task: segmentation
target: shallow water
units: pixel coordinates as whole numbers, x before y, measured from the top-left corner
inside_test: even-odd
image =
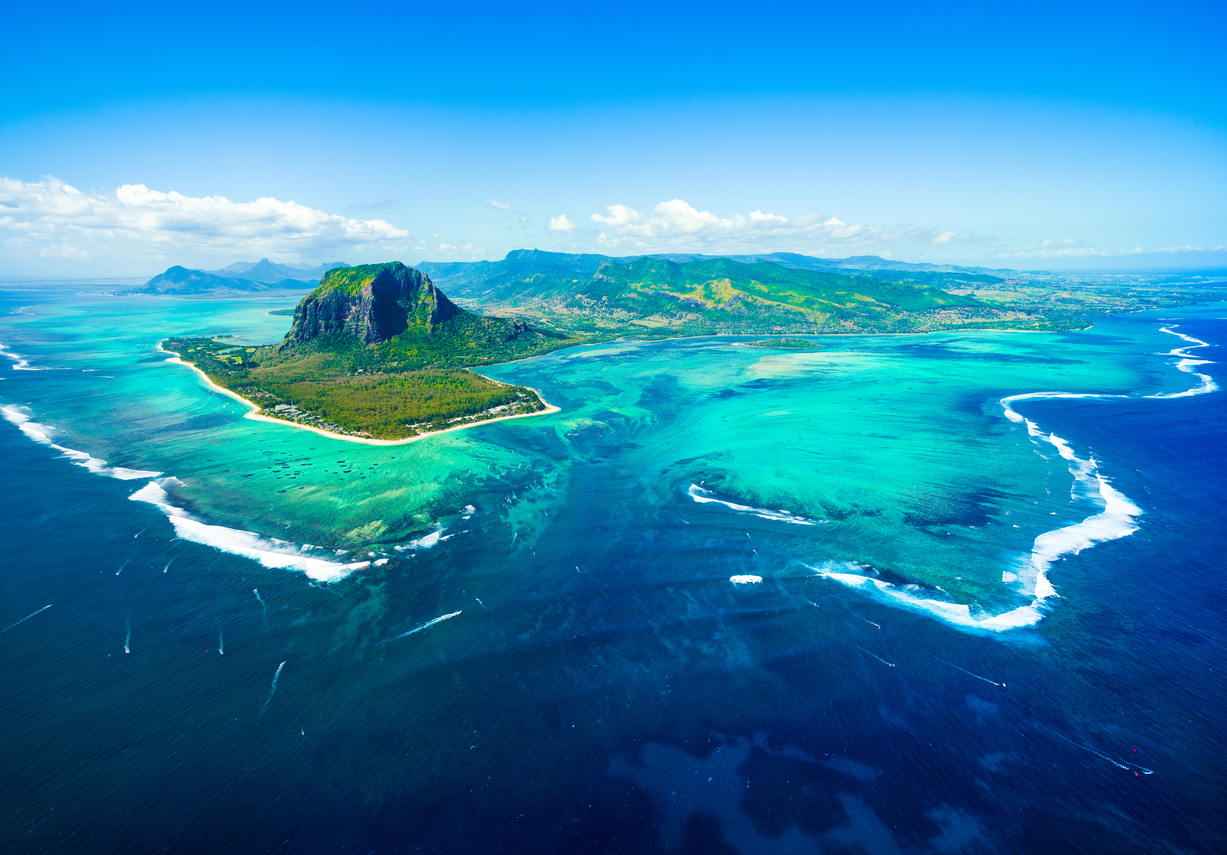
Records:
[[[1102,321],[1091,331],[1060,335],[985,332],[901,337],[822,337],[823,351],[781,354],[714,339],[577,348],[483,372],[537,388],[561,413],[464,430],[403,446],[369,447],[241,418],[246,410],[155,350],[166,335],[227,332],[250,344],[277,339],[291,319],[265,314],[286,301],[192,301],[0,294],[1,386],[8,590],[4,633],[2,768],[15,771],[0,800],[0,837],[11,849],[130,847],[483,851],[719,851],[719,839],[739,851],[1152,851],[1165,848],[1214,851],[1223,840],[1222,709],[1222,587],[1215,571],[1225,519],[1221,394],[1152,398],[1198,388],[1216,349],[1172,350],[1227,339],[1222,307]],[[1011,421],[1002,398],[1044,391],[1120,396],[1013,400]]]

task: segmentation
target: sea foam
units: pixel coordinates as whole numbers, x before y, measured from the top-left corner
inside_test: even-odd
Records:
[[[65,447],[54,442],[51,437],[57,432],[54,427],[33,421],[31,415],[22,408],[9,405],[2,405],[0,412],[6,420],[18,427],[26,436],[35,441],[55,449],[74,463],[96,474],[121,480],[135,480],[153,478],[163,474],[159,472],[108,466],[106,461],[93,457],[88,453]]]
[[[1136,531],[1141,509],[1103,477],[1094,458],[1080,459],[1065,439],[1044,430],[1012,408],[1019,401],[1050,399],[1127,399],[1128,395],[1048,391],[1014,395],[999,400],[1006,418],[1025,427],[1033,441],[1050,444],[1066,463],[1074,480],[1070,489],[1075,500],[1088,501],[1101,509],[1078,523],[1042,533],[1034,539],[1030,557],[1016,573],[1003,572],[1003,582],[1016,584],[1020,594],[1031,599],[1028,604],[994,615],[973,606],[922,596],[862,573],[857,565],[828,565],[811,568],[823,576],[874,595],[905,608],[925,613],[960,627],[997,632],[1032,625],[1042,619],[1044,601],[1059,595],[1047,575],[1056,562],[1097,544],[1126,537]],[[1186,397],[1215,391],[1218,387],[1212,378],[1195,371],[1194,367],[1210,363],[1190,356],[1187,351],[1209,345],[1205,342],[1163,326],[1161,330],[1190,342],[1190,346],[1174,349],[1166,355],[1180,359],[1175,368],[1198,377],[1201,385],[1179,392],[1147,395],[1149,399]]]
[[[150,482],[130,496],[131,500],[149,503],[163,511],[171,522],[180,538],[216,548],[221,551],[252,559],[269,568],[300,571],[315,581],[330,582],[339,581],[353,572],[370,567],[370,562],[339,563],[315,556],[309,547],[251,532],[203,522],[192,517],[184,510],[172,504],[165,487],[180,482],[174,478],[165,478]]]
[[[763,518],[794,524],[812,526],[818,524],[823,521],[806,518],[784,510],[773,511],[739,504],[720,498],[710,491],[692,483],[689,487],[688,492],[693,501],[700,504],[709,503],[719,504],[738,512],[747,513]]]
[[[1166,355],[1178,357],[1180,361],[1175,365],[1179,371],[1195,375],[1201,382],[1199,386],[1179,392],[1148,395],[1147,398],[1177,398],[1209,393],[1217,390],[1218,386],[1212,378],[1193,369],[1197,366],[1215,363],[1208,360],[1199,359],[1190,355],[1187,351],[1210,346],[1208,343],[1166,327],[1161,327],[1162,331],[1178,337],[1190,343],[1187,347],[1173,349]]]
[[[38,371],[46,369],[31,366],[25,358],[9,350],[6,345],[0,344],[0,355],[14,361],[13,370],[32,371]]]

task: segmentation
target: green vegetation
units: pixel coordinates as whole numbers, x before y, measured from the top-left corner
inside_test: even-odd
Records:
[[[808,339],[794,338],[776,338],[755,341],[739,342],[741,346],[755,347],[791,351],[808,351],[822,349],[821,345]]]
[[[501,384],[467,370],[472,366],[510,361],[578,343],[579,339],[503,318],[487,318],[457,308],[420,273],[395,263],[329,270],[319,288],[303,299],[295,310],[295,323],[281,344],[266,346],[235,346],[221,337],[167,339],[162,346],[199,368],[215,383],[251,401],[263,415],[346,435],[394,440],[480,421],[541,411],[546,405],[532,389]]]
[[[275,347],[235,347],[222,340],[207,338],[174,338],[164,341],[162,347],[201,369],[212,382],[236,393],[259,407],[259,414],[345,435],[388,440],[395,440],[485,420],[540,411],[546,406],[531,389],[500,384],[462,368],[432,368],[397,371],[333,371],[346,361],[320,357],[277,362]]]
[[[1194,274],[1180,275],[1109,275],[1060,276],[1049,274],[1034,274],[987,284],[965,285],[951,292],[974,298],[986,304],[1058,315],[1109,315],[1163,308],[1171,308],[1223,300],[1227,295],[1227,284],[1222,277],[1207,277]]]
[[[269,314],[294,314],[294,324],[282,343],[263,347],[235,347],[220,338],[169,339],[164,346],[202,369],[213,381],[257,404],[262,414],[349,435],[395,440],[486,419],[541,411],[545,405],[532,390],[498,384],[465,369],[517,360],[576,344],[620,337],[659,338],[683,335],[762,334],[773,336],[743,344],[782,350],[813,350],[820,345],[794,336],[824,333],[911,333],[959,329],[1074,330],[1089,326],[1084,313],[1108,313],[1221,299],[1223,283],[1217,281],[1163,282],[1160,278],[1100,277],[1098,281],[1041,274],[996,276],[978,272],[835,268],[836,262],[780,253],[765,260],[635,258],[618,262],[599,256],[521,251],[502,261],[430,265],[494,314],[481,315],[459,308],[421,272],[397,263],[332,268],[294,310],[275,310]]]
[[[1064,330],[1085,327],[1086,322],[1065,311],[1036,312],[1028,308],[989,303],[969,294],[948,292],[929,282],[954,278],[959,285],[992,285],[1002,280],[985,275],[908,274],[910,281],[876,275],[795,268],[768,261],[747,263],[725,258],[676,262],[651,256],[619,262],[605,260],[589,275],[595,256],[556,256],[557,263],[543,266],[551,254],[537,253],[535,268],[522,256],[511,266],[470,267],[452,273],[490,312],[513,312],[588,336],[632,335],[640,337],[711,334],[917,332],[971,328]]]

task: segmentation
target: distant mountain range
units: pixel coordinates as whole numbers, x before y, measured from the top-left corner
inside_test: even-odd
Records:
[[[274,263],[265,258],[257,262],[237,262],[219,270],[208,271],[175,266],[152,278],[143,286],[130,292],[136,294],[193,295],[230,294],[275,291],[309,291],[317,286],[322,275],[330,269],[349,266],[342,262],[327,263],[316,266]]]
[[[840,259],[819,258],[792,253],[720,256],[684,254],[665,254],[619,257],[590,254],[565,254],[532,249],[511,251],[502,261],[456,262],[421,262],[415,266],[454,297],[517,304],[521,299],[540,295],[543,283],[538,279],[590,279],[607,263],[626,266],[643,259],[666,261],[684,265],[725,260],[745,265],[771,264],[792,270],[868,277],[939,287],[967,288],[999,283],[1016,272],[1012,271],[890,261],[876,256],[857,256]]]
[[[528,249],[509,252],[502,261],[454,262],[422,262],[415,266],[455,297],[506,304],[533,302],[542,295],[543,277],[553,285],[563,280],[590,280],[605,264],[627,265],[646,259],[692,266],[721,261],[750,265],[772,264],[789,270],[888,280],[942,288],[984,287],[1016,274],[1012,271],[893,261],[876,256],[857,256],[840,259],[821,258],[783,252],[751,255],[715,256],[691,254],[665,254],[617,257],[594,254],[571,254]],[[316,265],[274,263],[265,258],[255,262],[238,262],[214,271],[173,266],[130,293],[198,296],[277,291],[308,291],[316,287],[326,271],[347,265],[339,261]]]

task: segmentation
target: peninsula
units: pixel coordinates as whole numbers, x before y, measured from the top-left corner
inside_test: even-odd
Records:
[[[486,317],[457,307],[420,271],[394,263],[335,268],[324,273],[319,286],[302,299],[295,310],[293,325],[281,343],[264,346],[237,346],[224,337],[168,338],[161,346],[201,372],[212,383],[250,403],[258,417],[287,421],[331,434],[368,441],[405,441],[428,434],[493,420],[546,412],[547,405],[533,389],[498,383],[469,370],[475,366],[512,361],[578,343],[580,339],[506,318]]]

